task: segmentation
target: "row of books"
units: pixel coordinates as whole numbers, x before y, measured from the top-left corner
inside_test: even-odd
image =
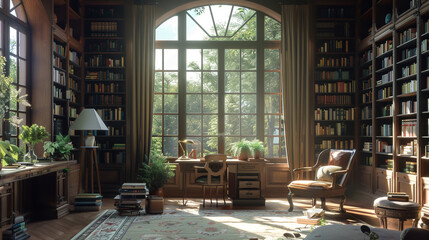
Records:
[[[74,63],[78,65],[80,65],[80,56],[79,56],[80,54],[74,51],[69,51],[69,60]]]
[[[393,132],[392,131],[392,124],[382,124],[380,127],[380,135],[383,136],[392,136]]]
[[[122,55],[122,57],[109,57],[102,55],[96,55],[98,56],[93,56],[87,59],[86,63],[84,64],[88,67],[124,67],[125,65],[125,59]]]
[[[66,98],[72,102],[75,103],[79,102],[77,101],[77,97],[76,93],[70,90],[67,90],[66,93]]]
[[[65,60],[57,56],[53,55],[53,66],[54,66],[61,69],[65,69],[66,65],[64,61]]]
[[[326,109],[318,108],[315,111],[315,120],[354,120],[354,113],[355,109],[353,108],[330,108]]]
[[[417,64],[415,63],[412,64],[408,66],[405,66],[401,68],[401,77],[405,77],[416,74],[417,70]]]
[[[372,78],[367,80],[366,80],[362,82],[362,89],[365,90],[367,89],[372,88]]]
[[[363,136],[367,136],[371,137],[372,135],[372,125],[370,124],[362,124],[361,127],[361,135]]]
[[[384,106],[381,109],[381,114],[380,116],[384,117],[389,116],[393,116],[393,104],[388,104]]]
[[[392,97],[393,91],[392,92],[392,87],[390,86],[388,87],[386,87],[379,90],[378,91],[377,99],[383,99],[387,98]]]
[[[30,236],[27,232],[26,224],[23,216],[18,216],[13,219],[13,224],[10,228],[3,230],[2,235],[2,239],[7,240],[22,240],[30,238]]]
[[[123,98],[122,96],[106,95],[89,95],[87,99],[87,104],[94,105],[122,105],[123,103]]]
[[[104,22],[94,21],[90,23],[90,37],[117,37],[118,35],[118,22],[112,21],[107,21],[109,22],[103,21]]]
[[[416,174],[417,170],[417,163],[415,162],[410,161],[406,161],[405,164],[404,172],[410,174]]]
[[[362,103],[365,103],[372,102],[372,90],[367,92],[366,92],[362,94]]]
[[[399,33],[399,44],[402,44],[412,39],[416,38],[417,31],[416,28],[410,28],[404,31]]]
[[[86,93],[111,93],[120,92],[122,89],[121,85],[118,83],[94,83],[90,84],[86,84]]]
[[[429,39],[422,39],[421,42],[421,52],[423,53],[427,51],[428,51],[428,45]]]
[[[316,22],[316,37],[349,37],[350,35],[350,23],[348,22]]]
[[[53,41],[53,51],[57,54],[63,57],[65,57],[65,46],[61,44],[56,42],[57,41]]]
[[[78,114],[77,113],[77,109],[73,107],[70,107],[69,110],[69,117],[73,118],[77,118]]]
[[[393,146],[388,143],[387,141],[377,140],[376,141],[376,152],[385,153],[393,153]]]
[[[416,48],[412,48],[408,49],[405,49],[401,51],[401,60],[404,60],[414,56],[417,54]]]
[[[360,77],[366,77],[372,74],[372,65],[370,65],[366,68],[362,69],[362,76]]]
[[[139,215],[143,213],[144,206],[142,209],[142,203],[145,204],[145,198],[149,193],[145,183],[124,183],[119,190],[119,195],[116,195],[114,199],[115,203],[114,204],[120,216],[134,216]]]
[[[54,102],[53,107],[53,114],[55,115],[59,115],[63,116],[64,114],[64,107],[61,105],[55,104]]]
[[[102,81],[107,80],[120,80],[125,79],[125,76],[123,72],[115,72],[107,70],[108,71],[96,71],[98,72],[92,71],[88,71],[86,74],[86,75],[85,79],[90,80],[98,80]]]
[[[323,125],[319,123],[316,123],[315,135],[318,136],[342,136],[346,135],[347,131],[347,128],[345,123],[343,123],[339,122],[339,123],[327,125]]]
[[[123,17],[122,9],[121,8],[107,7],[102,6],[99,6],[95,7],[90,7],[86,8],[85,13],[86,17],[89,18],[114,18]]]
[[[316,71],[316,79],[321,80],[350,80],[350,71],[346,70],[343,70],[339,69],[341,70],[331,71]]]
[[[399,146],[399,153],[402,155],[413,156],[417,156],[418,145],[417,144],[417,140],[414,140],[409,142],[404,145],[403,144]]]
[[[104,142],[99,142],[96,144],[99,148],[104,149],[125,149],[125,144],[114,142],[106,141],[102,141]]]
[[[126,161],[126,153],[122,151],[120,152],[114,151],[116,152],[97,152],[98,156],[98,161],[101,163],[107,164],[114,163],[125,163]]]
[[[378,45],[377,46],[377,52],[376,56],[379,56],[391,50],[392,50],[393,46],[393,41],[391,40],[386,40],[385,42]]]
[[[372,49],[368,49],[370,50],[364,51],[364,52],[360,57],[360,64],[363,64],[367,62],[372,61],[373,54]]]
[[[354,81],[352,82],[341,82],[331,83],[315,84],[315,93],[353,93],[355,90],[355,83]]]
[[[417,135],[417,120],[415,119],[403,119],[401,122],[401,136],[406,137],[416,137]]]
[[[107,131],[107,135],[110,136],[124,136],[125,134],[125,128],[124,126],[120,127],[109,126],[108,128],[109,130]]]
[[[409,93],[416,92],[418,88],[417,84],[417,80],[412,80],[409,82],[405,82],[407,83],[402,84],[401,88],[402,92],[402,94],[405,94]]]
[[[407,101],[401,102],[401,114],[407,114],[416,113],[417,111],[417,101],[409,100]]]
[[[63,119],[54,119],[53,124],[54,125],[53,128],[54,135],[58,135],[60,133],[64,134],[64,123]]]
[[[408,202],[409,200],[409,195],[404,192],[388,192],[387,194],[387,198],[389,201],[393,201]]]
[[[97,112],[102,119],[105,120],[125,120],[125,111],[121,108],[116,108],[112,109],[97,109]]]
[[[354,62],[353,60],[353,56],[349,56],[351,57],[324,57],[320,58],[318,64],[317,62],[317,67],[352,67]]]
[[[365,157],[361,158],[361,165],[370,166],[374,165],[373,164],[373,160],[372,156],[363,156]]]
[[[363,145],[363,151],[367,151],[368,152],[372,151],[372,142],[364,142]]]
[[[391,66],[392,66],[393,62],[393,57],[391,56],[386,56],[388,57],[384,57],[381,61],[381,68],[385,68]]]
[[[321,43],[320,44],[318,50],[319,53],[340,52],[344,52],[348,53],[349,51],[349,41],[347,40],[329,40]]]
[[[336,7],[318,7],[318,11],[317,16],[321,18],[342,18],[354,16],[354,12],[352,8]]]
[[[59,88],[55,86],[53,88],[53,96],[57,98],[63,99],[65,96],[63,89]]]
[[[350,95],[320,95],[316,96],[316,104],[320,105],[327,104],[338,105],[348,105],[352,103],[352,99]]]
[[[361,115],[363,120],[370,119],[372,118],[372,108],[369,106],[365,106],[363,107],[362,107],[361,111]]]
[[[101,209],[103,196],[97,193],[80,193],[75,196],[74,208],[73,211],[97,211]]]
[[[376,82],[377,86],[380,85],[390,82],[394,81],[393,80],[393,71],[388,71],[390,72],[386,73],[381,76],[381,80],[379,80]]]
[[[319,143],[316,143],[315,145],[316,149],[324,149],[328,148],[343,149],[353,149],[354,147],[354,140],[323,140]]]
[[[95,42],[90,42],[87,44],[86,45],[86,51],[91,52],[110,52],[125,51],[125,49],[124,44],[122,40],[103,40]]]
[[[429,145],[425,145],[425,149],[424,156],[427,158],[429,158]]]
[[[52,78],[54,82],[64,85],[66,84],[65,78],[66,80],[65,74],[66,76],[65,72],[54,68],[52,72],[53,74]]]

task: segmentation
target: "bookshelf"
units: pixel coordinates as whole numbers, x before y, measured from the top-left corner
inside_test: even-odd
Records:
[[[85,106],[95,108],[109,129],[107,132],[96,132],[96,143],[100,147],[97,153],[100,169],[101,180],[104,194],[116,194],[125,178],[125,169],[126,155],[125,146],[126,138],[125,129],[126,125],[125,118],[125,69],[126,65],[125,61],[124,16],[124,6],[118,2],[117,4],[107,5],[94,4],[88,3],[85,7]]]
[[[354,148],[355,138],[355,92],[356,88],[355,73],[355,9],[353,5],[321,5],[316,6],[315,46],[316,50],[315,57],[315,78],[314,82],[315,96],[314,120],[315,124],[315,152],[316,156],[322,150],[327,148],[350,149]]]

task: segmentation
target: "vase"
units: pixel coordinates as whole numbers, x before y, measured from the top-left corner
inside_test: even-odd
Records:
[[[29,150],[24,156],[24,162],[27,162],[33,164],[37,162],[37,156],[34,151],[34,145],[29,144],[31,145],[29,145]]]

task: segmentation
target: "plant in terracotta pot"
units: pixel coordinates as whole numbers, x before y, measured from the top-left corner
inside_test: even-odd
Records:
[[[257,139],[255,139],[250,142],[250,143],[254,153],[253,155],[255,159],[258,159],[262,157],[263,155],[264,147],[263,142]]]
[[[37,157],[35,153],[34,152],[34,146],[36,143],[43,142],[43,140],[49,136],[48,132],[46,131],[45,127],[37,125],[38,124],[34,124],[30,126],[22,126],[22,130],[19,136],[20,139],[27,145],[29,149],[28,153],[24,156],[24,161],[33,163],[37,162]]]
[[[69,156],[71,155],[71,151],[74,150],[71,140],[69,135],[64,136],[60,133],[56,136],[56,140],[54,142],[48,141],[47,140],[44,144],[44,150],[45,154],[49,154],[51,158],[53,158],[57,160],[61,160],[65,158],[65,159],[69,160]]]
[[[251,157],[252,157],[253,153],[253,150],[251,142],[245,139],[240,140],[242,141],[235,142],[230,144],[230,150],[232,154],[232,155],[236,156],[239,160],[246,160]]]

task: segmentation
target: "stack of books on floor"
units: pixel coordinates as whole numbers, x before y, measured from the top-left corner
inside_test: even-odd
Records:
[[[395,201],[408,202],[409,200],[409,195],[404,192],[388,192],[387,195],[388,200],[391,201]]]
[[[142,214],[142,210],[144,209],[145,199],[148,194],[148,190],[145,183],[124,183],[119,191],[119,195],[114,198],[115,202],[116,209],[120,215],[125,216],[134,216]],[[143,202],[143,207],[141,206]]]
[[[305,216],[297,217],[297,223],[301,224],[316,225],[320,224],[320,223],[324,217],[325,211],[322,209],[316,208],[312,208],[303,212]]]
[[[75,200],[74,207],[74,211],[97,211],[101,209],[103,196],[97,193],[82,193],[76,195]]]
[[[26,233],[28,232],[25,226],[24,216],[19,216],[14,219],[14,223],[12,227],[3,231],[3,239],[6,240],[21,240],[30,238],[30,235]]]

